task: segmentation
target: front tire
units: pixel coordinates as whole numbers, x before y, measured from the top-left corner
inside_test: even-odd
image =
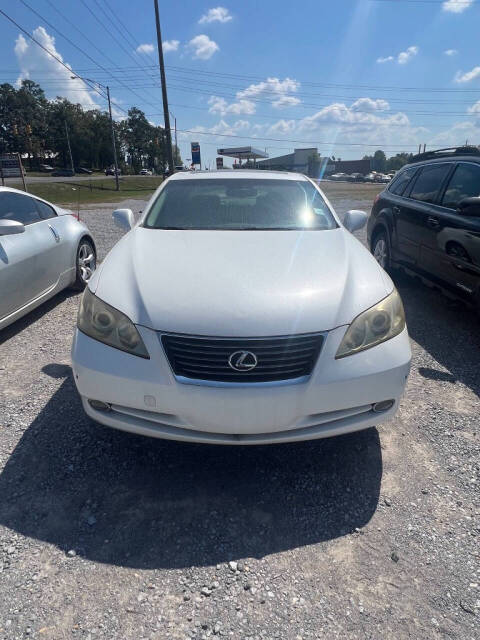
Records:
[[[72,288],[80,291],[84,289],[95,271],[96,265],[96,252],[92,242],[88,238],[83,238],[80,242],[78,246],[76,258],[76,277],[75,281],[72,285]]]
[[[385,231],[381,230],[376,233],[373,240],[371,250],[373,255],[382,268],[387,272],[391,270],[391,257],[389,240]]]

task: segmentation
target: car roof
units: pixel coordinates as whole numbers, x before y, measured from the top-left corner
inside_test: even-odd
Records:
[[[291,172],[258,170],[241,170],[243,169],[234,170],[224,169],[215,171],[185,171],[176,173],[169,177],[169,180],[210,179],[220,179],[224,178],[233,179],[261,179],[284,180],[297,180],[309,181],[303,174]]]
[[[405,165],[404,164],[404,168],[416,167],[425,165],[426,164],[431,164],[449,162],[472,162],[480,164],[480,156],[470,155],[456,155],[452,154],[450,155],[446,155],[439,157],[435,157],[425,158],[414,162],[410,162]]]

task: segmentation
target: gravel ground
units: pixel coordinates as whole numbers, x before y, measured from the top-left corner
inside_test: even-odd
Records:
[[[0,334],[0,638],[159,639],[226,637],[243,640],[336,638],[401,639],[480,639],[479,510],[479,323],[473,314],[413,279],[401,277],[397,283],[405,304],[413,348],[413,368],[398,416],[384,426],[348,436],[293,445],[220,448],[147,439],[97,426],[84,417],[71,376],[69,352],[79,297],[65,292]],[[110,207],[81,212],[96,237],[101,259],[120,235],[110,222]],[[374,191],[325,183],[325,189],[341,214],[349,208],[369,208]],[[137,213],[145,204],[137,200],[131,202]]]

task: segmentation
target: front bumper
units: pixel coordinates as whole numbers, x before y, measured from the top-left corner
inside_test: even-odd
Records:
[[[312,375],[305,381],[295,384],[264,383],[220,386],[185,384],[176,379],[165,356],[158,333],[143,327],[138,327],[150,356],[147,360],[116,350],[90,338],[77,330],[72,349],[74,378],[87,414],[95,420],[108,426],[148,436],[185,441],[224,444],[263,444],[298,441],[326,437],[368,428],[391,418],[395,413],[409,373],[411,354],[407,331],[387,342],[350,357],[335,360],[335,354],[347,327],[340,327],[328,333]],[[381,413],[374,413],[372,404],[394,399],[393,408]],[[100,400],[110,405],[110,411],[99,411],[90,406],[88,399]]]

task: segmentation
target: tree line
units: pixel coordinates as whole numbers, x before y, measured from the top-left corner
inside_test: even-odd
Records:
[[[0,153],[15,152],[21,153],[28,170],[38,169],[41,164],[54,164],[59,167],[70,167],[66,128],[69,136],[74,166],[95,169],[102,169],[113,166],[113,152],[110,120],[108,112],[97,109],[85,109],[79,104],[75,104],[64,98],[47,99],[40,85],[30,80],[23,80],[18,89],[8,83],[0,84]],[[167,168],[166,138],[164,129],[149,122],[142,110],[133,107],[128,110],[128,114],[122,121],[114,121],[118,163],[124,173],[136,173],[143,167],[153,169],[159,174]],[[174,164],[181,164],[179,150],[174,146]]]
[[[385,152],[382,150],[378,150],[372,155],[364,155],[363,160],[367,159],[371,161],[371,166],[372,170],[383,173],[387,172],[396,171],[403,167],[411,159],[413,154],[409,153],[399,153],[387,159]]]

